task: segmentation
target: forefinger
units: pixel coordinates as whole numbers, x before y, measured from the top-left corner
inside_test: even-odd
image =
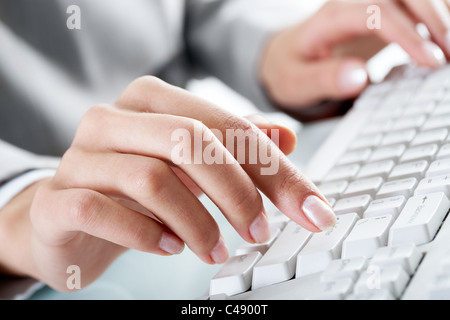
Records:
[[[163,113],[196,119],[202,122],[216,133],[221,133],[224,143],[229,151],[238,159],[240,164],[258,189],[262,191],[279,209],[291,219],[309,230],[316,232],[324,230],[335,224],[335,215],[314,184],[310,181],[294,166],[274,143],[266,135],[250,122],[225,111],[221,108],[214,106],[210,103],[192,95],[185,91],[161,82],[153,78],[141,78],[129,86],[118,100],[117,104],[122,107],[142,112]],[[239,148],[239,142],[243,143],[249,147],[244,150]],[[276,138],[276,131],[272,133],[272,138]],[[241,158],[239,152],[246,153]],[[256,151],[256,157],[251,156]]]

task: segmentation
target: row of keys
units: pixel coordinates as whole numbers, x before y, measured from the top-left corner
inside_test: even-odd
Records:
[[[347,259],[338,259],[330,261],[320,274],[318,284],[309,292],[303,292],[299,289],[297,298],[310,299],[392,299],[399,298],[405,289],[410,278],[418,267],[422,259],[422,255],[415,245],[410,244],[393,247],[386,247],[377,249],[372,258],[358,257]],[[246,255],[236,256],[229,260],[211,281],[210,295],[221,295],[230,296],[247,291],[250,287],[252,269],[261,258],[259,253],[251,253]]]
[[[409,199],[397,219],[390,214],[361,219],[357,214],[351,213],[337,216],[337,222],[334,228],[325,232],[314,234],[301,227],[292,221],[288,223],[273,243],[263,255],[258,251],[251,252],[233,257],[213,279],[216,283],[211,286],[211,294],[216,294],[220,292],[230,295],[246,291],[251,288],[253,290],[281,282],[288,281],[294,277],[302,277],[319,272],[325,272],[331,263],[340,259],[348,260],[355,258],[373,259],[377,261],[377,252],[411,244],[420,245],[432,241],[444,219],[450,207],[450,202],[443,192],[416,196]],[[236,277],[236,273],[240,275],[233,285],[223,278]],[[412,268],[402,264],[407,273],[412,273]],[[224,287],[234,287],[224,292]]]

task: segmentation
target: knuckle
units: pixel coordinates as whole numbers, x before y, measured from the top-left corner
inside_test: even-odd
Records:
[[[169,174],[171,174],[170,169],[167,164],[159,161],[153,161],[140,167],[130,175],[130,184],[133,191],[132,192],[140,197],[147,198],[160,194],[165,187],[166,181]]]
[[[81,229],[85,226],[90,224],[95,214],[100,208],[100,202],[98,196],[94,192],[87,191],[79,191],[72,196],[68,202],[68,214],[69,218],[72,223]]]

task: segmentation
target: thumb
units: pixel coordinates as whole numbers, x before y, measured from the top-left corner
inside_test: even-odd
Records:
[[[305,79],[302,90],[305,94],[304,99],[308,100],[312,103],[325,99],[340,100],[352,98],[360,94],[367,86],[369,82],[369,78],[364,61],[357,58],[344,58],[340,57],[321,60],[305,64],[302,78]]]

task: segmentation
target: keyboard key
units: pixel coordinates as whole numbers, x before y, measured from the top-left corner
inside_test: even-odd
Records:
[[[373,199],[368,195],[362,195],[360,196],[340,199],[335,205],[333,209],[337,215],[349,213],[354,213],[358,214],[361,218],[363,213]]]
[[[334,182],[330,182],[324,183],[318,186],[319,189],[323,196],[325,196],[327,199],[332,198],[339,198],[343,192],[344,192],[348,185],[348,181],[332,181]]]
[[[387,182],[383,184],[383,185],[378,192],[376,197],[378,199],[397,196],[403,196],[407,198],[412,196],[417,185],[419,181],[415,178],[408,178],[406,179],[396,180]]]
[[[280,228],[272,226],[270,227],[271,231],[271,235],[270,239],[266,242],[261,244],[262,243],[248,243],[246,242],[236,249],[235,255],[243,255],[248,254],[254,252],[258,252],[264,255],[270,247],[275,241],[281,232]]]
[[[255,266],[253,271],[252,290],[291,279],[295,273],[297,256],[300,251],[305,245],[312,235],[312,233],[301,227],[291,220],[287,225],[275,242],[270,248],[259,262]]]
[[[406,203],[406,198],[403,196],[396,196],[387,198],[379,199],[372,201],[367,209],[364,213],[364,218],[370,218],[385,215],[391,215],[395,220],[398,216]]]
[[[397,120],[394,124],[392,128],[392,131],[397,131],[415,128],[420,128],[425,122],[427,118],[423,115],[413,117],[405,118],[401,118]]]
[[[431,177],[443,175],[450,174],[450,159],[441,159],[443,160],[438,160],[432,163],[431,164],[427,172],[426,173],[426,177]]]
[[[390,231],[389,238],[389,246],[396,246],[404,244],[413,243],[417,245],[421,245],[432,241],[448,211],[450,207],[450,202],[445,194],[443,192],[424,195],[418,195],[410,198],[398,218],[395,222]]]
[[[386,246],[388,242],[389,229],[395,219],[390,215],[387,215],[378,217],[362,219],[357,222],[348,237],[344,240],[342,250],[342,257],[345,259],[361,256],[369,258],[372,257],[374,253],[379,247]]]
[[[371,261],[371,265],[377,265],[383,267],[390,265],[400,265],[410,276],[414,274],[423,256],[421,252],[417,248],[414,244],[407,244],[403,245],[394,247],[387,247],[379,248],[375,253]]]
[[[370,135],[361,137],[355,140],[350,147],[349,150],[363,149],[368,148],[373,148],[378,146],[382,140],[384,135],[380,134],[376,134],[374,135]]]
[[[216,275],[212,279],[210,285],[210,295],[225,294],[229,296],[247,291],[250,287],[252,278],[253,268],[257,262],[261,259],[262,255],[258,252],[253,252],[248,254],[231,257],[222,267]]]
[[[334,228],[326,232],[315,234],[312,237],[303,249],[302,249],[297,257],[297,261],[296,278],[300,277],[325,270],[325,269],[332,260],[341,258],[342,244],[359,218],[354,212],[349,214],[341,215],[337,216]]]
[[[378,148],[374,150],[369,160],[369,161],[374,162],[385,160],[392,160],[395,162],[397,162],[406,150],[406,146],[401,144],[397,145],[395,145],[384,147]]]
[[[447,144],[443,145],[436,156],[436,160],[437,158],[438,160],[450,158],[450,144]]]
[[[388,180],[398,180],[412,177],[418,179],[416,180],[421,180],[425,175],[429,165],[429,162],[425,160],[421,160],[419,161],[409,162],[398,165],[393,169],[388,178]]]
[[[386,161],[382,161],[370,163],[362,167],[360,171],[356,177],[356,179],[368,178],[373,177],[380,177],[386,180],[388,176],[394,167],[395,165],[394,161],[390,160],[384,160]]]
[[[368,262],[365,257],[355,257],[357,258],[345,259],[333,260],[327,267],[324,271],[321,276],[321,281],[324,282],[334,281],[340,279],[349,278],[353,281],[356,281],[360,275],[362,271],[366,269]]]
[[[388,266],[384,268],[381,268],[377,266],[369,266],[366,272],[363,272],[361,276],[355,285],[354,290],[355,294],[360,294],[367,293],[381,289],[387,290],[391,293],[394,298],[399,298],[405,289],[408,283],[410,278],[406,272],[398,265],[394,265],[392,266]]]
[[[390,291],[385,289],[381,289],[377,290],[372,290],[365,292],[364,292],[357,294],[353,293],[347,297],[347,300],[351,300],[372,301],[376,301],[395,300]]]
[[[345,191],[342,195],[344,197],[349,197],[367,194],[371,196],[371,197],[375,197],[376,194],[380,188],[384,181],[381,177],[373,177],[375,178],[362,179],[351,182]]]
[[[339,160],[337,164],[339,165],[360,164],[366,161],[367,161],[371,154],[372,150],[370,149],[362,149],[360,150],[352,151],[348,153],[347,153]]]
[[[272,210],[267,213],[268,217],[268,222],[271,228],[283,230],[287,224],[290,220],[287,216],[280,211],[278,210]]]
[[[441,175],[439,176],[428,177],[421,180],[415,191],[415,195],[425,195],[429,193],[443,192],[450,199],[450,175]]]
[[[443,115],[429,118],[422,128],[423,131],[428,130],[430,130],[442,128],[446,128],[450,127],[450,114],[448,115]]]
[[[320,283],[314,288],[313,292],[305,297],[306,300],[344,300],[351,292],[353,288],[353,283],[351,279],[341,279],[324,283]]]
[[[408,130],[393,132],[389,133],[385,135],[381,143],[381,146],[384,146],[398,144],[409,144],[415,138],[417,131],[414,129],[410,129]]]
[[[424,160],[430,162],[434,159],[435,156],[439,149],[438,145],[434,144],[430,144],[432,145],[427,145],[416,147],[411,148],[406,151],[400,159],[400,162],[406,162]]]
[[[417,135],[411,143],[412,144],[409,145],[414,146],[429,144],[442,144],[445,140],[447,137],[449,132],[447,129],[443,128],[441,129],[433,130],[429,131],[421,132]]]
[[[354,165],[350,165],[338,167],[333,168],[330,172],[325,179],[325,182],[344,180],[350,179],[354,177],[358,172],[360,168],[360,166],[356,164],[352,164]]]

